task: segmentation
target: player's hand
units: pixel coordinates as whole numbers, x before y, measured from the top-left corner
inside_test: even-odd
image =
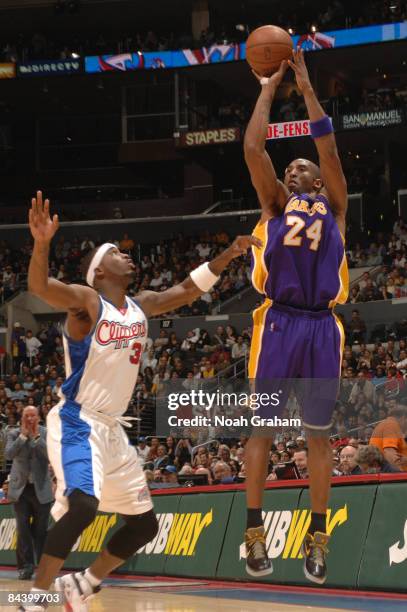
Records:
[[[49,213],[49,201],[47,198],[43,204],[42,192],[38,190],[36,198],[32,198],[32,204],[29,213],[29,224],[32,235],[36,241],[44,243],[49,243],[52,239],[58,229],[59,225],[58,215],[54,214],[52,220]]]
[[[309,75],[308,70],[305,63],[304,57],[304,53],[303,49],[293,49],[293,60],[288,60],[288,64],[294,70],[297,85],[301,93],[304,94],[307,90],[311,89],[312,91],[312,86]]]
[[[262,86],[263,88],[267,88],[269,90],[274,94],[274,93],[280,84],[288,68],[288,62],[285,60],[283,60],[280,65],[279,70],[269,77],[263,77],[253,70],[252,71],[254,75]]]
[[[249,248],[253,246],[257,248],[261,248],[263,244],[261,240],[254,236],[248,235],[244,236],[237,236],[229,248],[232,256],[234,258],[238,257],[246,253]]]

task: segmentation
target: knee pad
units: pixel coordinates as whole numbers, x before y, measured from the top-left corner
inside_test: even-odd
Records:
[[[76,488],[68,498],[69,504],[69,509],[53,526],[48,532],[46,541],[44,547],[43,553],[52,556],[62,559],[66,559],[72,547],[85,528],[91,524],[96,515],[99,502],[96,497],[86,494]]]
[[[107,549],[110,554],[124,561],[137,552],[142,547],[149,542],[154,539],[158,532],[158,522],[154,511],[152,510],[139,515],[121,515],[126,524],[113,534],[107,545]]]

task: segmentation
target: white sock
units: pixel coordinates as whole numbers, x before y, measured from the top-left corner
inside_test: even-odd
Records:
[[[100,585],[102,581],[94,576],[91,572],[89,568],[88,567],[85,571],[85,576],[86,578],[92,586],[92,587],[96,587]]]

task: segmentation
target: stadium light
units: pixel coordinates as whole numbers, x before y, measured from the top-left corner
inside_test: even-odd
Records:
[[[288,33],[291,35],[295,34],[294,33],[294,32],[293,28],[289,27],[291,28],[288,28]]]
[[[312,25],[311,28],[312,33],[316,33],[317,29],[318,28],[314,25]]]
[[[74,52],[72,52],[71,55],[72,58],[75,59],[79,59],[80,57],[80,55],[78,53]]]

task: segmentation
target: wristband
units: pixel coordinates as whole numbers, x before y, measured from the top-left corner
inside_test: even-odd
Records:
[[[209,268],[209,262],[204,263],[190,273],[190,276],[192,280],[199,289],[205,293],[209,291],[219,278],[219,276],[213,274]]]
[[[311,135],[313,139],[319,138],[334,132],[333,126],[329,117],[325,115],[324,117],[319,120],[314,122],[310,122]]]

